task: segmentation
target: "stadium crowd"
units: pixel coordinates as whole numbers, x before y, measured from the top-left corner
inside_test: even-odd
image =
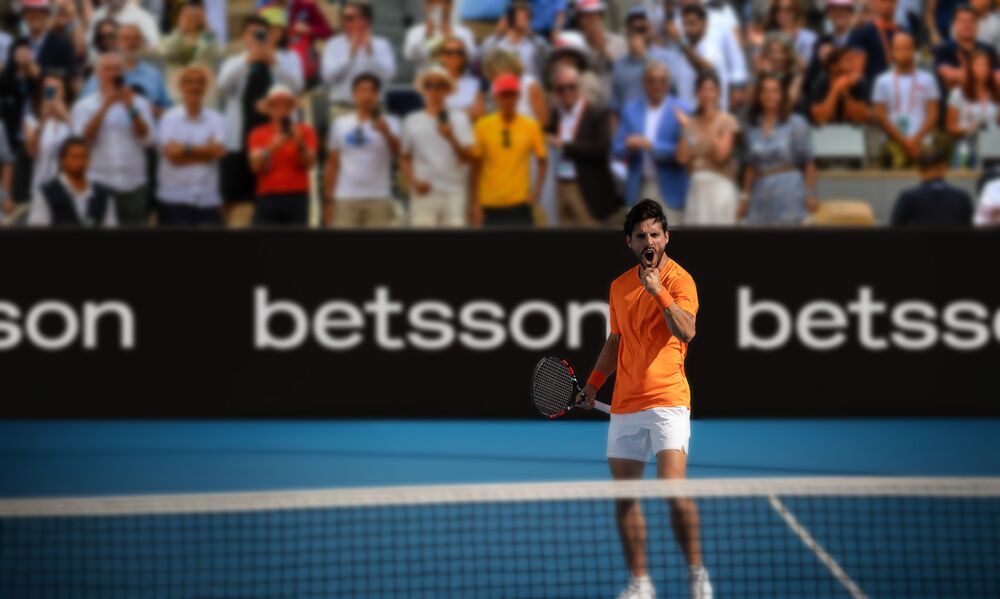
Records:
[[[1000,12],[992,0],[744,0],[666,0],[662,2],[581,0],[429,0],[398,46],[375,32],[378,5],[364,1],[260,0],[230,37],[226,0],[21,0],[7,7],[0,41],[0,161],[3,213],[21,213],[29,225],[221,226],[237,224],[350,227],[532,226],[541,223],[587,227],[619,222],[622,211],[645,196],[663,202],[671,225],[799,225],[818,209],[816,132],[842,125],[864,137],[861,165],[885,169],[919,168],[921,184],[901,194],[892,211],[891,224],[955,225],[1000,223],[1000,180],[985,166],[1000,149],[987,147],[1000,125]],[[979,202],[943,179],[955,168],[982,169]],[[395,85],[401,59],[417,74],[411,87]]]

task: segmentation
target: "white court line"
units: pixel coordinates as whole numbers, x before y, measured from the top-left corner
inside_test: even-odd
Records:
[[[777,496],[769,495],[768,499],[772,507],[782,518],[789,527],[799,538],[805,546],[811,550],[828,569],[837,581],[841,583],[854,599],[868,599],[868,597],[854,580],[850,577],[830,554],[816,541],[805,527],[800,524],[796,518]]]

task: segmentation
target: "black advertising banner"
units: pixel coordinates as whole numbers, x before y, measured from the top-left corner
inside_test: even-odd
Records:
[[[606,335],[609,281],[636,263],[617,232],[139,232],[90,233],[17,231],[0,234],[0,417],[283,417],[508,418],[535,417],[526,393],[532,365],[542,355],[565,356],[586,377]],[[779,231],[679,230],[674,233],[667,252],[696,278],[701,306],[687,364],[696,416],[1000,415],[1000,278],[989,265],[1000,252],[1000,233],[952,231],[938,232],[799,230]]]

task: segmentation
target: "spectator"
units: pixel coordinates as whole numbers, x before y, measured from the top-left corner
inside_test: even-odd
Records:
[[[791,40],[795,55],[800,62],[799,71],[805,68],[804,60],[812,55],[817,36],[815,32],[803,26],[804,17],[801,12],[799,3],[795,0],[772,0],[765,24],[765,32],[779,32],[784,34]]]
[[[927,31],[931,46],[937,46],[952,39],[951,27],[958,7],[964,5],[964,0],[926,0],[923,5],[923,21]]]
[[[268,6],[258,11],[258,15],[268,23],[268,44],[275,49],[275,62],[280,65],[283,70],[296,74],[299,80],[306,84],[306,67],[301,55],[288,47],[288,24],[287,15],[280,6]]]
[[[606,8],[602,0],[576,0],[577,24],[584,38],[594,71],[602,83],[602,87],[607,87],[611,80],[611,73],[614,63],[624,57],[628,51],[627,43],[621,35],[606,31],[604,24]]]
[[[53,10],[51,32],[56,35],[70,41],[73,49],[73,63],[71,67],[74,74],[78,71],[78,65],[87,58],[87,50],[86,25],[84,20],[80,17],[79,11],[75,0],[56,0]]]
[[[623,108],[613,147],[614,157],[627,161],[628,171],[626,189],[626,201],[630,206],[642,199],[653,199],[665,205],[668,221],[679,225],[683,225],[683,212],[688,183],[683,167],[676,159],[676,149],[683,130],[677,115],[691,111],[688,105],[682,101],[668,96],[670,85],[668,68],[661,63],[652,62],[647,65],[644,77],[645,97],[631,103]]]
[[[839,47],[832,51],[826,61],[827,71],[819,75],[809,93],[809,113],[813,121],[820,126],[832,123],[845,123],[861,125],[870,119],[870,109],[868,103],[871,93],[863,75],[863,59],[857,51],[847,47]]]
[[[766,75],[758,82],[748,116],[750,127],[746,136],[746,164],[742,195],[738,215],[746,225],[797,225],[803,221],[807,213],[815,211],[817,205],[814,194],[815,168],[812,158],[811,134],[808,123],[799,115],[792,113],[786,87],[778,76]]]
[[[8,65],[0,77],[0,117],[3,121],[7,139],[5,141],[14,153],[15,159],[14,173],[10,191],[14,201],[21,202],[30,199],[30,178],[31,162],[25,151],[23,140],[23,122],[31,101],[37,91],[42,71],[33,56],[29,43],[24,37],[14,42],[11,47]]]
[[[538,123],[547,122],[548,114],[548,108],[546,98],[539,81],[532,75],[524,70],[524,66],[516,54],[502,49],[496,49],[487,54],[484,60],[482,68],[484,75],[489,82],[494,82],[502,75],[509,74],[518,79],[519,85],[517,111],[532,118]],[[494,94],[494,100],[498,97]]]
[[[108,18],[113,19],[118,25],[131,24],[136,25],[140,30],[144,39],[144,46],[155,50],[160,47],[160,35],[159,28],[156,18],[149,12],[140,6],[136,0],[105,0],[94,12],[87,38],[93,39],[93,26]]]
[[[695,84],[699,73],[703,71],[715,71],[722,85],[720,100],[722,109],[729,107],[729,79],[730,71],[727,65],[728,56],[721,38],[707,38],[708,29],[707,12],[702,6],[689,4],[682,9],[683,36],[674,26],[672,21],[667,23],[667,36],[678,49],[684,60],[675,62],[676,66],[672,74],[678,97],[691,106],[695,103]],[[745,79],[737,84],[745,83]]]
[[[834,50],[838,48],[830,35],[823,35],[818,38],[814,48],[813,54],[803,75],[802,83],[803,87],[803,112],[808,113],[811,93],[821,77],[826,77],[828,73],[827,62]],[[863,78],[863,55],[857,51],[852,49],[857,57],[857,63],[860,68]]]
[[[606,220],[622,206],[609,166],[611,142],[610,117],[607,109],[593,105],[584,97],[579,70],[564,65],[557,72],[554,79],[554,89],[556,96],[556,107],[547,128],[547,142],[560,153],[555,172],[557,180],[556,195],[558,220],[561,225],[594,226]]]
[[[948,159],[947,155],[939,145],[929,144],[921,146],[917,161],[921,182],[918,186],[901,192],[895,201],[889,223],[894,226],[970,226],[973,221],[973,202],[968,193],[945,182]]]
[[[324,174],[325,188],[329,195],[324,216],[325,226],[352,227],[386,227],[395,221],[395,204],[391,196],[391,164],[399,149],[399,126],[394,118],[382,115],[378,105],[382,82],[378,76],[363,72],[352,81],[354,112],[338,117],[330,127],[328,143],[328,160]]]
[[[871,0],[875,13],[872,21],[856,27],[850,34],[848,45],[862,51],[866,55],[865,70],[865,79],[871,85],[879,75],[885,72],[889,67],[892,54],[891,47],[892,41],[898,30],[895,20],[896,0]]]
[[[32,226],[87,227],[115,227],[118,223],[114,193],[92,179],[89,175],[90,152],[87,141],[79,137],[71,137],[64,141],[59,152],[59,175],[47,181],[34,193],[28,217],[28,224]]]
[[[625,105],[644,97],[643,76],[646,62],[660,62],[667,65],[672,59],[670,54],[654,43],[652,26],[645,8],[635,7],[627,13],[626,30],[628,53],[614,64],[612,77],[610,106],[616,115]]]
[[[15,158],[14,154],[8,142],[8,138],[3,121],[0,121],[0,222],[3,222],[4,216],[10,213],[14,208],[14,202],[12,196],[12,177]]]
[[[546,80],[545,89],[552,89],[554,85],[554,79],[559,70],[565,67],[571,67],[577,71],[579,79],[578,84],[587,102],[594,106],[604,107],[608,105],[609,97],[610,78],[606,81],[601,80],[593,71],[591,67],[591,57],[586,48],[586,44],[582,35],[575,31],[563,31],[553,43],[553,49],[549,54],[545,72]]]
[[[117,45],[118,53],[124,62],[124,83],[143,96],[153,104],[155,114],[160,114],[173,103],[167,90],[167,86],[160,69],[151,63],[142,60],[145,48],[142,33],[136,25],[128,23],[119,26],[117,37]],[[98,84],[95,76],[90,76],[81,93],[81,98],[96,92]]]
[[[226,121],[226,142],[227,153],[222,163],[222,195],[226,204],[227,220],[232,221],[235,217],[235,207],[249,201],[254,196],[256,187],[255,177],[249,166],[249,158],[246,151],[246,138],[256,126],[267,122],[266,118],[257,112],[257,104],[267,93],[273,84],[280,83],[295,91],[301,90],[302,80],[298,73],[287,70],[276,59],[276,48],[269,42],[267,22],[257,15],[251,15],[244,20],[242,38],[245,51],[226,60],[221,66],[218,83],[220,95],[224,97],[224,113]]]
[[[721,93],[721,85],[717,75],[710,71],[700,74],[696,84],[698,104],[694,114],[689,117],[679,112],[678,117],[684,129],[677,151],[677,160],[687,167],[690,179],[684,214],[684,225],[736,225],[737,191],[734,181],[735,171],[734,156],[735,140],[739,130],[738,122],[731,114],[719,109],[719,97]]]
[[[977,18],[977,40],[992,48],[996,52],[1000,52],[1000,11],[995,6],[995,0],[970,0],[969,5],[975,13]]]
[[[400,167],[410,187],[410,224],[417,227],[431,227],[438,226],[461,227],[467,223],[468,205],[469,164],[474,140],[471,123],[466,112],[446,109],[445,100],[454,88],[454,83],[447,71],[437,65],[423,71],[417,81],[416,87],[423,93],[425,109],[408,115],[403,125],[402,153]]]
[[[396,70],[394,51],[389,41],[372,33],[373,7],[367,3],[349,2],[343,6],[341,18],[344,32],[332,38],[325,46],[322,64],[322,80],[331,87],[330,99],[334,107],[333,116],[352,111],[353,82],[359,74],[368,73],[375,75],[380,81],[380,89],[394,77]]]
[[[474,122],[485,113],[485,105],[480,80],[469,72],[469,65],[470,59],[466,44],[461,38],[452,36],[445,39],[434,52],[435,59],[448,73],[454,84],[454,91],[447,97],[446,104],[449,109],[465,111],[469,116],[470,120]]]
[[[566,16],[572,2],[565,0],[531,0],[532,12],[531,29],[537,34],[547,40],[556,40],[562,33],[567,20]]]
[[[296,109],[296,97],[291,89],[281,84],[273,85],[267,95],[261,102],[258,110],[269,117],[269,122],[259,126],[251,131],[248,141],[251,170],[257,175],[254,221],[255,225],[281,225],[306,226],[308,222],[309,170],[316,162],[317,137],[313,129],[307,124],[293,122],[293,115]]]
[[[90,146],[88,180],[102,185],[110,194],[115,206],[115,211],[121,224],[138,226],[147,223],[148,194],[146,149],[155,143],[154,123],[151,103],[124,83],[124,61],[118,54],[105,54],[99,58],[95,68],[97,92],[76,101],[71,112],[74,132],[84,138]]]
[[[761,51],[757,58],[755,71],[758,82],[764,74],[777,74],[785,89],[784,93],[792,107],[798,106],[802,97],[804,76],[799,60],[793,55],[794,51],[788,37],[782,33],[774,33],[767,36]]]
[[[96,24],[93,28],[93,33],[90,39],[89,56],[88,64],[93,64],[98,56],[105,53],[114,51],[117,46],[118,23],[114,19],[106,18]]]
[[[953,27],[954,39],[946,41],[934,48],[934,60],[935,70],[941,85],[941,97],[947,97],[951,90],[964,84],[967,69],[966,65],[970,60],[974,52],[978,50],[986,53],[990,56],[991,64],[991,71],[997,67],[997,56],[994,49],[976,39],[977,31],[977,23],[975,11],[966,6],[961,6],[955,10]],[[995,73],[994,77],[1000,80],[1000,73]]]
[[[181,7],[178,15],[175,29],[163,39],[160,50],[166,68],[165,77],[171,88],[169,92],[172,98],[180,98],[180,91],[173,86],[179,81],[177,73],[187,66],[200,65],[214,71],[222,49],[213,30],[207,24],[204,6],[200,0],[186,0]],[[214,96],[205,100],[208,105],[215,105]]]
[[[533,207],[540,195],[547,173],[547,151],[540,126],[534,119],[518,111],[521,83],[514,74],[505,73],[496,77],[491,86],[499,111],[479,120],[475,126],[475,161],[472,170],[471,222],[477,227],[533,226]],[[532,185],[531,158],[535,158],[536,176]]]
[[[24,135],[25,149],[33,164],[30,190],[32,198],[42,184],[56,177],[59,171],[59,153],[63,142],[73,134],[69,108],[73,103],[71,78],[54,73],[49,73],[44,76],[34,96],[30,112],[24,118]]]
[[[525,72],[537,80],[541,77],[548,49],[545,39],[533,33],[531,28],[532,16],[532,9],[529,3],[523,0],[513,0],[504,17],[499,20],[495,33],[483,41],[481,48],[484,55],[498,49],[504,50],[512,53],[518,57]]]
[[[161,157],[158,162],[157,193],[157,206],[158,222],[161,226],[180,225],[222,225],[222,219],[219,177],[219,162],[225,154],[225,126],[223,117],[218,111],[205,107],[205,100],[212,85],[212,72],[204,65],[190,65],[181,68],[176,75],[180,104],[166,112],[160,122],[158,140]]]
[[[938,89],[931,74],[916,68],[914,40],[910,34],[902,32],[893,37],[892,47],[894,67],[876,80],[872,96],[876,121],[889,138],[883,151],[885,164],[892,168],[903,168],[918,156],[920,146],[925,137],[933,131],[938,121]]]
[[[22,16],[26,30],[26,35],[22,38],[28,43],[34,64],[42,71],[59,71],[72,76],[76,71],[76,55],[72,41],[68,38],[59,33],[51,31],[52,19],[52,7],[48,0],[22,0]]]
[[[971,167],[976,161],[973,155],[974,139],[981,130],[997,128],[1000,112],[1000,86],[992,75],[990,54],[977,49],[966,64],[966,73],[963,84],[952,89],[948,98],[946,125],[947,132],[957,143],[953,164],[960,167]]]
[[[452,24],[452,0],[427,0],[425,8],[425,15],[424,22],[411,26],[406,33],[403,49],[403,55],[405,59],[413,63],[418,70],[423,70],[430,65],[438,47],[442,45],[452,38],[456,38],[462,43],[467,63],[470,59],[470,54],[476,48],[475,39],[471,31],[463,26]]]
[[[855,25],[855,12],[853,0],[826,0],[825,9],[825,13],[826,19],[829,24],[829,35],[832,39],[835,46],[839,48],[848,46],[850,37]]]
[[[261,8],[261,13],[276,12],[283,16],[284,27],[288,29],[282,33],[285,37],[280,45],[297,55],[303,67],[303,74],[306,81],[311,83],[317,81],[319,76],[319,58],[315,50],[317,42],[326,42],[334,33],[327,19],[315,0],[271,0]]]

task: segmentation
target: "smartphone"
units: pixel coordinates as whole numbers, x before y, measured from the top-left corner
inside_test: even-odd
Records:
[[[263,29],[257,29],[254,33],[254,37],[257,42],[263,44],[267,42],[268,34],[267,30]]]
[[[447,125],[448,123],[448,115],[447,110],[441,110],[438,114],[438,122],[441,124]]]
[[[286,116],[282,120],[281,124],[283,132],[286,134],[290,134],[292,130],[292,121],[291,117]]]
[[[45,86],[43,93],[44,100],[51,100],[55,98],[57,90],[55,86],[47,85],[49,86]]]
[[[124,75],[117,75],[113,80],[113,84],[116,89],[120,89],[124,87],[125,83]]]
[[[376,121],[381,118],[381,108],[380,106],[376,106],[371,110],[371,115],[372,121]]]

